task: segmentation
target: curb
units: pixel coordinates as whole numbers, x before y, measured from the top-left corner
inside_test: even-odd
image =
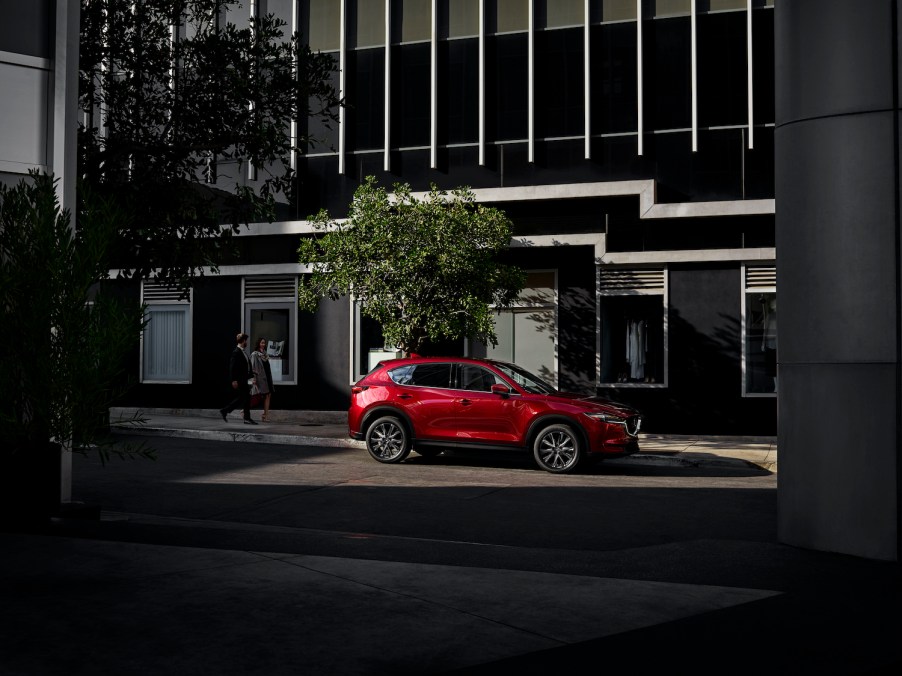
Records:
[[[364,443],[351,439],[341,439],[304,435],[300,435],[265,433],[229,432],[225,431],[178,429],[159,427],[118,427],[114,426],[110,429],[115,433],[165,437],[188,438],[213,441],[274,444],[279,445],[295,445],[356,448],[365,448]]]

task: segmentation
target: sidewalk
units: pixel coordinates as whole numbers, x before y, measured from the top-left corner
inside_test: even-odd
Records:
[[[345,411],[305,411],[275,410],[270,412],[271,421],[254,426],[243,424],[239,412],[232,414],[225,423],[216,409],[113,408],[110,412],[110,420],[118,431],[148,435],[204,439],[215,441],[233,441],[278,444],[365,448],[364,443],[348,437]],[[777,446],[775,437],[753,437],[640,434],[640,454],[626,458],[608,461],[623,464],[675,464],[693,466],[752,466],[777,473]],[[117,421],[140,419],[140,424],[117,424]],[[259,411],[254,411],[253,418],[259,422]]]

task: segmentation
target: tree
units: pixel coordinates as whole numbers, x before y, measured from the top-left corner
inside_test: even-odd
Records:
[[[334,299],[350,294],[361,304],[361,312],[380,323],[386,339],[408,353],[419,353],[438,340],[470,338],[497,345],[492,308],[510,307],[526,281],[521,269],[498,262],[498,254],[510,246],[512,223],[502,211],[477,204],[472,191],[461,187],[449,193],[433,187],[423,200],[414,197],[408,185],[395,185],[391,196],[370,176],[356,190],[346,223],[332,221],[324,210],[311,219],[316,236],[302,240],[298,251],[301,263],[312,265],[312,273],[303,277],[299,289],[300,306],[313,310],[321,297]]]
[[[278,196],[291,197],[294,180],[290,154],[311,139],[302,133],[291,137],[291,120],[336,119],[339,100],[329,80],[336,64],[331,56],[312,52],[297,34],[285,37],[285,22],[270,15],[249,19],[238,0],[82,0],[79,96],[84,121],[79,128],[79,175],[96,196],[115,199],[130,210],[129,227],[121,229],[115,263],[129,273],[144,277],[156,269],[158,278],[182,280],[203,272],[203,266],[216,267],[230,247],[231,235],[249,222],[273,220]],[[240,178],[251,165],[258,173],[258,180],[247,183]]]
[[[96,450],[104,461],[110,454],[154,456],[145,445],[114,445],[108,435],[108,408],[126,386],[124,358],[133,352],[143,325],[143,308],[108,295],[102,283],[109,275],[108,250],[115,240],[122,215],[114,206],[86,195],[77,234],[71,229],[69,212],[60,210],[52,177],[35,173],[12,188],[0,184],[0,322],[8,350],[0,363],[0,391],[5,399],[0,411],[0,457],[4,479],[0,484],[0,503],[20,507],[38,502],[44,515],[59,504],[60,446],[67,445],[74,451]]]

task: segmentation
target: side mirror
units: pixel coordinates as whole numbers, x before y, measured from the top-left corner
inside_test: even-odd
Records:
[[[492,385],[490,390],[493,394],[497,394],[503,396],[508,396],[510,393],[510,388],[506,385],[497,383]]]

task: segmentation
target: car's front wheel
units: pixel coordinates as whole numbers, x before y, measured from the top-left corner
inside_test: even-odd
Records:
[[[411,440],[405,427],[399,419],[393,416],[384,416],[373,422],[368,428],[365,439],[368,452],[376,460],[383,463],[397,463],[402,461],[409,455],[411,448]]]
[[[534,459],[540,468],[553,473],[568,473],[574,470],[579,463],[582,453],[580,440],[576,433],[570,426],[563,424],[552,424],[542,429],[536,437],[533,446]]]

